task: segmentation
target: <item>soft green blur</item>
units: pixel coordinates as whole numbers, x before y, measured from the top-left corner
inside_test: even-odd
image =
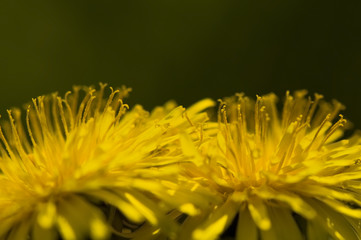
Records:
[[[13,106],[19,106],[38,95],[58,91],[63,94],[75,84],[96,85],[99,81],[109,83],[113,86],[127,85],[134,88],[129,101],[131,105],[139,102],[148,109],[172,99],[186,106],[204,97],[218,98],[242,91],[251,96],[272,92],[283,95],[285,91],[304,88],[324,94],[329,101],[335,97],[347,106],[345,116],[361,129],[361,30],[361,1],[243,0],[236,1],[220,0],[180,0],[146,1],[128,0],[106,1],[32,1],[2,0],[0,4],[0,112]]]

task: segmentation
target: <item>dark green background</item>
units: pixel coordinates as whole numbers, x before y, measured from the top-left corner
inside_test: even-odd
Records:
[[[19,106],[38,95],[56,91],[62,94],[76,84],[96,84],[100,81],[109,83],[113,86],[128,85],[134,89],[129,100],[130,104],[141,103],[148,109],[172,99],[186,106],[204,97],[218,98],[242,91],[251,96],[271,92],[283,95],[285,91],[303,88],[322,93],[329,99],[336,98],[348,106],[345,115],[361,129],[361,90],[361,1],[357,1],[253,0],[229,1],[225,0],[175,0],[153,1],[122,0],[112,1],[34,1],[0,0],[0,106],[2,110],[14,106]]]

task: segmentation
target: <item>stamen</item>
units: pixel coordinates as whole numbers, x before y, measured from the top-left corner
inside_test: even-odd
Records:
[[[59,112],[57,108],[57,93],[53,93],[55,94],[52,94],[52,99],[51,103],[52,103],[51,107],[53,119],[53,125],[58,136],[61,137],[63,136],[63,133],[61,128],[60,125],[58,117],[59,117]]]
[[[266,137],[267,133],[270,120],[271,120],[268,113],[264,110],[263,112],[263,116],[261,137],[261,141],[264,147],[266,141]]]
[[[96,98],[95,96],[91,96],[88,101],[85,108],[82,119],[82,123],[85,123],[87,119],[87,117],[91,109],[92,103],[95,98]]]
[[[323,95],[315,93],[315,95],[314,93],[315,98],[314,102],[313,102],[310,110],[309,111],[307,115],[307,119],[308,121],[313,118],[313,116],[315,112],[316,108],[318,105],[320,100],[323,99]]]
[[[27,108],[26,121],[27,128],[29,135],[29,136],[34,147],[37,146],[37,145],[34,138],[31,128],[30,123],[30,110],[31,106],[30,104]]]
[[[68,98],[70,97],[68,96],[72,94],[72,92],[70,91],[68,91],[65,93],[64,100],[68,102],[70,100]]]
[[[9,118],[12,131],[13,137],[15,141],[15,145],[18,152],[22,158],[26,158],[26,154],[21,144],[20,138],[18,134],[18,132],[14,123],[15,120],[14,119],[12,116],[12,114],[11,110],[7,110]]]
[[[260,142],[260,122],[261,120],[259,114],[260,116],[260,108],[259,104],[260,106],[261,97],[257,95],[256,96],[257,98],[255,106],[255,132],[256,140],[256,144],[259,144]]]
[[[43,106],[42,102],[43,103],[44,96],[40,96],[40,97],[32,99],[36,114],[37,117],[40,123],[40,126],[38,126],[39,130],[37,131],[36,131],[38,138],[43,140],[44,139],[46,135],[46,131],[44,130],[48,129],[47,122],[48,121],[44,118],[46,117],[43,111],[44,104]]]
[[[61,100],[61,98],[60,98],[61,102],[58,104],[60,104],[64,103],[69,115],[68,117],[70,124],[70,130],[73,130],[74,129],[74,125],[75,125],[72,111],[68,101],[66,97],[64,100]],[[65,118],[65,115],[64,116]]]
[[[81,103],[79,107],[78,114],[77,112],[75,123],[78,125],[82,123],[83,121],[83,117],[85,107],[86,109],[87,103],[88,103],[90,98],[91,98],[93,93],[96,90],[92,89],[89,89],[88,93]]]
[[[334,109],[333,110],[331,114],[330,121],[332,121],[337,115],[340,111],[345,109],[345,106],[343,104],[336,100],[333,100]]]
[[[183,115],[181,116],[185,117],[189,124],[193,127],[194,127],[194,124],[193,123],[188,116],[187,112],[185,109],[183,112]]]
[[[286,94],[283,110],[282,115],[282,129],[286,130],[288,125],[289,125],[289,121],[291,117],[291,103],[293,102],[293,98],[294,97],[290,96],[290,91],[287,91]]]
[[[120,117],[124,115],[127,110],[129,110],[129,106],[128,104],[124,104],[122,99],[119,99],[118,101],[120,104],[117,116],[115,118],[115,122],[119,121],[119,119],[122,118]]]
[[[59,97],[57,97],[58,106],[59,106],[61,120],[64,128],[65,134],[67,137],[69,134],[68,128],[67,124],[64,111],[62,103],[62,99]]]
[[[309,145],[305,150],[305,152],[309,151],[311,147],[314,143],[318,135],[323,127],[329,119],[330,118],[330,114],[328,114],[320,125],[313,139]]]
[[[10,157],[10,158],[15,159],[15,155],[12,150],[7,140],[6,139],[4,134],[3,133],[1,125],[0,127],[0,138],[5,146],[6,149]],[[1,119],[1,114],[0,117]]]
[[[119,90],[118,90],[113,91],[115,90],[111,87],[110,86],[111,93],[104,108],[103,113],[103,114],[107,111],[109,107],[112,102],[115,95],[115,94],[119,93]]]
[[[340,118],[329,130],[324,138],[318,148],[319,151],[320,149],[323,145],[324,145],[327,140],[337,129],[337,128],[341,127],[345,126],[344,125],[347,121],[348,120],[344,119],[342,114],[339,115]]]
[[[95,117],[99,115],[99,110],[100,112],[101,105],[103,102],[104,89],[108,85],[100,82],[99,84],[100,86],[100,90],[99,88],[97,99],[98,99],[94,112]]]
[[[27,133],[24,128],[24,126],[22,123],[22,119],[21,112],[19,109],[15,108],[12,112],[14,119],[17,124],[16,123],[16,128],[22,143],[22,145],[25,151],[27,152],[32,150],[32,148],[28,139],[28,137]]]
[[[68,103],[71,103],[72,115],[75,116],[77,115],[78,109],[77,111],[78,102],[80,87],[81,86],[74,86],[73,88],[73,92],[75,92],[71,95],[72,97],[72,101]]]

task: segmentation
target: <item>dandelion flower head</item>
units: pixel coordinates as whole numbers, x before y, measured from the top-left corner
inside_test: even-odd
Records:
[[[197,217],[187,219],[184,223],[183,239],[217,239],[232,223],[236,230],[235,239],[330,239],[361,239],[361,203],[360,186],[361,172],[360,163],[361,152],[360,137],[358,132],[348,139],[341,139],[344,133],[343,126],[348,123],[338,112],[344,108],[342,104],[336,101],[331,104],[323,100],[321,95],[315,94],[314,100],[307,96],[307,91],[298,91],[291,95],[287,92],[282,111],[277,111],[277,95],[271,94],[257,97],[255,101],[241,94],[220,101],[217,121],[207,123],[217,126],[208,132],[209,139],[198,145],[192,145],[191,141],[184,140],[183,149],[194,161],[183,166],[185,175],[220,194],[224,200],[221,204],[216,204],[206,213]],[[233,221],[237,215],[237,220]]]
[[[166,183],[172,182],[166,178],[178,170],[173,166],[168,166],[169,161],[174,162],[177,154],[171,144],[176,138],[177,130],[189,125],[182,115],[184,111],[184,107],[177,107],[171,103],[157,108],[150,114],[138,105],[128,111],[129,106],[123,103],[123,98],[127,96],[130,89],[124,87],[117,90],[111,89],[111,93],[105,98],[106,85],[101,83],[99,91],[88,87],[75,87],[73,92],[66,93],[64,99],[56,94],[35,98],[27,110],[25,119],[23,124],[20,110],[8,111],[9,121],[4,121],[0,130],[1,145],[0,150],[0,239],[14,240],[31,238],[35,240],[39,239],[108,239],[114,233],[123,238],[132,238],[137,227],[145,221],[166,233],[174,233],[176,225],[165,216],[170,208],[156,196],[167,198]],[[195,108],[191,117],[203,122],[207,115],[197,113],[203,110]],[[185,212],[190,212],[176,202],[172,201],[170,206]]]

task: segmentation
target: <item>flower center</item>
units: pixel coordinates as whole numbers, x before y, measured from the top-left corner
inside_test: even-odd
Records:
[[[257,96],[256,102],[251,102],[248,98],[238,95],[236,100],[227,99],[221,102],[218,113],[219,132],[217,139],[218,148],[223,158],[218,158],[217,162],[222,168],[222,175],[233,188],[240,189],[251,187],[258,187],[264,184],[272,184],[272,179],[281,178],[297,175],[300,169],[305,169],[304,161],[308,155],[322,152],[322,147],[341,136],[343,131],[339,129],[347,122],[341,114],[336,124],[331,122],[343,106],[336,101],[333,108],[324,105],[319,107],[317,105],[322,96],[315,94],[315,101],[304,97],[305,92],[297,92],[293,98],[287,94],[282,113],[282,118],[278,117],[275,95]]]

